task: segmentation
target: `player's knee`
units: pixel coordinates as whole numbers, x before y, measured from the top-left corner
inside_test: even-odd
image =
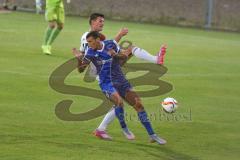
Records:
[[[119,97],[117,100],[117,106],[123,107],[123,100]]]
[[[135,105],[135,107],[134,107],[137,112],[141,112],[145,109],[144,108],[142,104],[140,105]]]
[[[123,107],[123,101],[121,99],[118,103],[118,107],[119,106]]]

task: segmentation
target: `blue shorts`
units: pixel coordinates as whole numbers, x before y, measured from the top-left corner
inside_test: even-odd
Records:
[[[131,84],[127,81],[125,81],[120,83],[118,82],[113,82],[113,85],[114,87],[122,98],[125,98],[126,92],[132,89],[132,88]]]
[[[110,97],[114,92],[116,92],[118,91],[114,88],[112,83],[110,82],[108,83],[102,83],[101,82],[100,87],[102,91],[106,96],[107,98],[111,98]]]
[[[109,98],[114,92],[118,92],[121,97],[124,98],[125,98],[126,92],[132,89],[132,87],[128,81],[124,81],[122,82],[104,83],[100,84],[101,89],[102,91],[106,96],[107,97]]]

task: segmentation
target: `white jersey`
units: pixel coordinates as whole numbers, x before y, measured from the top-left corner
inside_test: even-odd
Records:
[[[80,50],[79,48],[80,52],[84,52],[85,55],[86,53],[86,51],[88,47],[88,43],[86,39],[86,37],[89,32],[86,32],[82,35],[80,45]],[[95,77],[98,81],[97,71],[95,66],[93,65],[95,64],[90,63],[90,67],[89,74],[90,77]]]
[[[80,51],[85,53],[86,49],[88,45],[86,38],[86,37],[89,32],[85,32],[82,36],[81,39],[79,51],[80,49]]]

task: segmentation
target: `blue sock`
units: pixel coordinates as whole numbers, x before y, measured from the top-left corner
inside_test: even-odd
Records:
[[[152,128],[151,123],[150,123],[146,112],[144,111],[140,112],[138,112],[138,115],[139,119],[143,125],[146,129],[149,135],[153,135],[154,133],[153,129]]]
[[[115,109],[115,114],[119,121],[122,128],[126,128],[127,126],[125,122],[124,113],[123,107],[116,106]]]

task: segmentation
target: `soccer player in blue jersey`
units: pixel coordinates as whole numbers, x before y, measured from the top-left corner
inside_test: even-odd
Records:
[[[91,31],[96,31],[100,33],[103,29],[104,25],[104,15],[99,13],[94,13],[90,15],[89,20],[90,27],[90,31],[83,34],[81,41],[80,49],[78,52],[76,49],[72,51],[77,58],[81,55],[86,53],[86,49],[88,45],[87,39],[86,38],[87,34]],[[156,57],[144,50],[139,48],[135,48],[134,52],[130,55],[133,55],[138,58],[146,60],[146,61],[162,65],[164,62],[164,56],[166,52],[166,46],[163,45],[160,50]],[[106,131],[107,127],[115,118],[115,113],[113,109],[111,109],[104,117],[102,121],[94,132],[95,136],[96,136],[103,139],[112,139],[112,137],[108,135]],[[89,79],[95,80],[96,74],[96,70],[95,66],[90,63],[90,67],[89,67],[87,75],[89,75],[88,79],[91,78]],[[128,34],[128,29],[126,28],[122,28],[119,32],[114,38],[116,42],[119,42],[122,37]],[[101,40],[105,40],[105,37],[102,33],[100,37]],[[130,137],[126,136],[127,140],[128,139]]]
[[[86,37],[88,43],[88,47],[84,56],[81,60],[81,64],[78,68],[80,72],[84,71],[85,67],[92,62],[95,66],[97,70],[97,74],[99,75],[99,85],[102,91],[106,96],[109,100],[113,102],[115,106],[114,108],[115,114],[119,121],[124,134],[127,134],[128,139],[132,139],[136,138],[128,128],[125,122],[124,116],[123,99],[127,102],[134,107],[134,109],[138,112],[138,116],[142,124],[147,131],[151,142],[156,142],[159,144],[165,144],[166,142],[165,140],[157,136],[153,130],[151,124],[149,120],[146,112],[141,102],[140,98],[133,89],[129,82],[126,79],[121,69],[120,62],[126,60],[128,56],[139,48],[135,47],[129,48],[128,50],[122,51],[118,45],[114,40],[110,40],[100,41],[100,35],[97,31],[93,31],[88,33]]]

